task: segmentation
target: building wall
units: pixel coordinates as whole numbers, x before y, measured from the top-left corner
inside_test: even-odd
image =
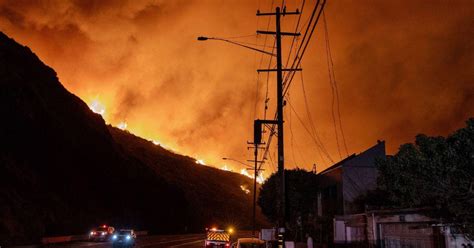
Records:
[[[440,225],[437,220],[426,216],[423,209],[406,209],[404,210],[389,210],[373,211],[362,214],[357,214],[338,216],[334,217],[334,243],[348,245],[356,243],[355,247],[360,244],[364,233],[366,243],[364,247],[396,248],[407,247],[440,248],[467,248],[469,244],[474,246],[474,242],[467,240],[464,235],[452,232],[451,227]],[[361,227],[366,230],[361,231]]]
[[[386,156],[385,149],[385,142],[378,142],[378,144],[349,160],[342,165],[343,207],[343,214],[350,214],[364,212],[363,206],[354,205],[354,200],[363,195],[368,191],[376,188],[376,185],[378,173],[374,163],[377,158],[383,158]]]
[[[320,191],[318,194],[318,200],[316,213],[320,218],[320,225],[326,227],[320,234],[321,240],[333,240],[333,235],[336,223],[331,221],[335,215],[342,215],[350,213],[363,212],[363,206],[358,205],[353,203],[354,200],[366,193],[369,189],[374,189],[376,185],[377,171],[375,165],[376,158],[381,157],[385,157],[385,146],[384,142],[377,142],[376,145],[357,155],[354,154],[348,157],[318,174]],[[349,227],[346,231],[350,239],[360,239],[361,235],[367,236],[366,231],[362,232],[363,227]]]
[[[343,214],[342,177],[342,168],[337,168],[321,176],[319,181],[321,190],[319,195],[321,199],[321,211],[319,211],[322,216],[330,216],[339,215]]]

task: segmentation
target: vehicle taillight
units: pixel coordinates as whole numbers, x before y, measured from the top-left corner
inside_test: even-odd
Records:
[[[226,247],[230,247],[230,243],[226,243],[225,246]]]

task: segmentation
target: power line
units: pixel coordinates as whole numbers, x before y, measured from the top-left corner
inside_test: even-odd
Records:
[[[302,41],[299,47],[298,46],[298,51],[296,52],[295,57],[292,64],[291,68],[298,68],[297,67],[297,66],[295,67],[295,64],[298,59],[300,55],[299,54],[301,50],[302,46],[305,41],[309,42],[309,38],[307,41],[306,39],[310,26],[311,23],[313,19],[318,8],[318,6],[320,2],[320,0],[318,0],[309,19],[310,20],[307,26],[303,36]],[[295,74],[290,72],[290,73],[287,74],[284,81],[284,85],[287,82],[289,75]]]
[[[313,121],[312,116],[309,109],[309,106],[304,85],[303,74],[300,74],[302,90],[303,95],[304,99],[305,106],[306,112],[310,125],[312,133],[312,136],[315,137],[318,142],[319,143],[318,148],[324,152],[325,150],[327,154],[327,151],[323,143],[320,139],[315,125]],[[321,157],[323,160],[324,161],[323,157],[321,155]],[[331,161],[332,161],[332,159],[328,160]],[[290,100],[289,103],[291,104]],[[328,155],[330,158],[329,154]]]
[[[298,54],[300,54],[295,57],[295,59],[291,68],[293,69],[299,67],[301,63],[301,61],[308,46],[310,40],[314,32],[315,28],[319,21],[322,11],[324,8],[326,1],[327,0],[322,0],[324,1],[319,9],[319,11],[312,27],[307,40],[305,44],[304,41],[308,31],[308,29],[305,32],[305,36],[304,34],[303,40],[297,53]],[[294,73],[290,73],[286,74],[288,75],[284,83],[285,84],[285,88],[283,94],[284,96],[288,90],[293,78],[294,78],[295,73],[293,72]],[[316,11],[318,8],[320,0],[318,0],[318,1],[313,12],[312,11],[312,15],[311,20],[315,15]],[[311,21],[308,25],[308,28],[310,27]],[[301,49],[301,53],[299,52]],[[304,42],[304,47],[303,45]]]
[[[327,46],[327,39],[326,42],[326,50],[327,66],[329,79],[329,83],[331,87],[331,97],[332,95],[331,102],[331,110],[332,118],[334,129],[337,147],[338,153],[341,160],[342,158],[340,147],[338,134],[336,120],[335,114],[335,110],[334,106],[335,104],[335,88],[333,83],[331,71],[330,67],[329,56],[330,56],[329,53]]]
[[[300,22],[303,12],[303,11],[305,4],[305,0],[303,0],[302,3],[300,11],[301,14],[299,15],[295,28],[295,33],[297,33]],[[293,36],[292,42],[290,46],[289,53],[287,59],[287,61],[285,67],[288,67],[289,61],[291,56],[293,45],[294,47],[295,42],[297,39],[296,35],[294,38]]]
[[[292,155],[294,165],[298,167],[298,164],[295,157],[294,146],[294,136],[292,126],[292,119],[291,110],[289,114],[290,115],[286,114],[290,117],[288,118],[289,120],[290,138],[290,143]],[[287,95],[288,99],[290,98],[290,94]],[[284,109],[285,113],[286,113],[286,108],[285,111]]]
[[[291,67],[293,69],[297,68],[300,64],[307,47],[317,24],[319,20],[321,13],[325,6],[326,0],[322,4],[312,27],[308,37],[309,29],[319,7],[320,0],[318,0],[312,13],[301,43],[299,47],[294,60]],[[284,86],[283,97],[288,90],[292,80],[294,76],[294,71],[292,74],[291,72],[286,75],[284,82]],[[268,153],[268,149],[269,149],[272,138],[271,134],[268,139],[267,143],[263,157],[265,159]],[[276,125],[272,125],[272,129],[273,131]],[[274,119],[276,120],[277,116],[276,111]],[[332,159],[329,160],[332,161]],[[313,139],[314,141],[314,136]]]
[[[291,109],[295,114],[297,118],[300,122],[301,124],[308,133],[312,139],[315,144],[319,147],[326,157],[331,163],[335,163],[334,162],[327,151],[323,146],[321,146],[319,135],[313,136],[311,132],[306,126],[293,107],[290,100],[288,102]]]
[[[316,137],[316,138],[320,145],[319,146],[322,151],[330,158],[329,161],[332,162],[334,162],[333,161],[328,152],[324,144],[319,137],[316,127],[313,121],[312,116],[309,109],[309,106],[304,85],[303,74],[300,75],[301,79],[301,82],[303,95],[304,97],[305,107],[309,122],[310,122],[311,128],[313,132],[313,136]]]
[[[348,151],[344,133],[342,124],[342,120],[340,110],[340,105],[338,89],[337,82],[335,76],[334,64],[333,62],[331,50],[330,45],[329,36],[326,18],[325,16],[325,12],[323,10],[323,20],[325,33],[326,45],[327,55],[328,65],[328,69],[330,73],[330,81],[332,75],[332,88],[334,89],[336,97],[337,107],[337,112],[339,121],[339,125],[341,134],[343,141],[344,147],[346,152],[346,156],[348,156]],[[329,64],[330,66],[331,69],[329,69]],[[334,98],[333,101],[334,103]],[[337,130],[336,133],[337,135]]]

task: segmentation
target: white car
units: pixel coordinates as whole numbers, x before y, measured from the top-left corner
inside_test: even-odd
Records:
[[[136,238],[136,234],[134,230],[132,229],[121,229],[113,234],[112,239],[112,246],[113,248],[122,247],[131,247],[135,246]]]

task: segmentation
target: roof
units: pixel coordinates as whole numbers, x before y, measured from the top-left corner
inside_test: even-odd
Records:
[[[395,208],[381,209],[367,210],[366,213],[371,214],[401,214],[420,213],[425,213],[433,210],[433,208],[427,207],[423,207],[419,208]]]
[[[356,157],[356,154],[353,154],[349,156],[333,165],[327,168],[321,172],[317,174],[324,174],[328,172],[338,168],[342,166],[342,164],[343,164],[348,161],[351,160],[351,159]]]
[[[385,155],[385,142],[379,140],[378,139],[377,144],[358,154],[353,154],[336,163],[328,168],[327,168],[319,173],[317,174],[321,175],[342,167],[342,166],[346,164],[353,159],[358,157],[362,159],[365,158],[370,157],[374,157],[378,151],[382,150],[383,152],[384,157]]]

